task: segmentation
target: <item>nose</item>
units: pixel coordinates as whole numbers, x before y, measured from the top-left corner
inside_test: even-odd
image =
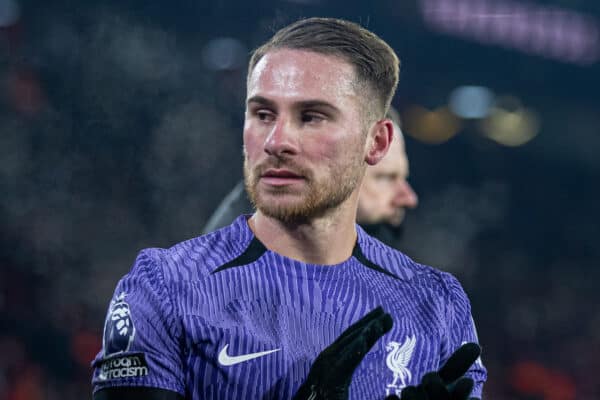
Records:
[[[293,155],[298,153],[298,143],[296,133],[294,130],[293,124],[287,118],[279,117],[273,125],[271,130],[265,139],[264,150],[268,155],[279,157]]]
[[[395,206],[399,207],[410,208],[415,208],[418,204],[418,197],[408,181],[404,180],[399,183],[398,189],[394,198],[394,202]]]

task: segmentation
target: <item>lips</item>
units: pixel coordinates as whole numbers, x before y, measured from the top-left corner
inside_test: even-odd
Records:
[[[302,178],[301,176],[291,171],[282,169],[270,169],[263,173],[261,177],[285,178]]]
[[[303,181],[304,177],[289,170],[281,169],[267,169],[261,176],[261,181],[266,184],[270,186],[286,186],[295,184]]]

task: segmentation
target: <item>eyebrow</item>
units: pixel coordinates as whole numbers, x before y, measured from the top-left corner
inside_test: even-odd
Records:
[[[264,97],[260,96],[254,96],[250,98],[248,98],[246,103],[249,104],[254,103],[258,103],[259,105],[263,105],[267,106],[272,107],[274,108],[275,104],[274,102]]]
[[[313,108],[320,108],[328,110],[329,112],[337,115],[341,112],[337,107],[330,103],[322,100],[314,99],[307,100],[303,100],[299,101],[293,103],[293,107],[298,109]],[[276,108],[275,102],[269,99],[262,96],[257,95],[252,97],[247,100],[247,104],[255,103],[269,107]]]

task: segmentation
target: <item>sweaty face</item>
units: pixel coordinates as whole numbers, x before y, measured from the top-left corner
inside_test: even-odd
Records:
[[[244,172],[246,189],[253,204],[265,215],[287,222],[300,222],[323,216],[343,203],[357,190],[365,168],[366,138],[361,117],[361,103],[354,90],[354,72],[351,65],[339,58],[306,51],[283,49],[267,53],[257,64],[248,79],[246,115],[244,129]]]
[[[360,191],[357,219],[359,223],[370,224],[383,222],[396,226],[400,225],[404,218],[406,208],[413,208],[417,206],[418,198],[407,180],[409,169],[402,135],[395,135],[389,150],[385,157],[377,165],[367,167]],[[399,129],[395,124],[394,129]]]

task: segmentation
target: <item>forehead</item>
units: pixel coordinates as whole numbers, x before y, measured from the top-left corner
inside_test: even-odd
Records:
[[[249,76],[247,92],[248,99],[257,95],[274,99],[289,100],[320,99],[334,103],[355,98],[355,74],[352,65],[338,57],[303,50],[287,49],[280,49],[266,53],[256,65]]]

